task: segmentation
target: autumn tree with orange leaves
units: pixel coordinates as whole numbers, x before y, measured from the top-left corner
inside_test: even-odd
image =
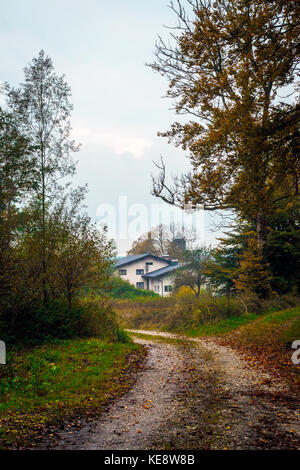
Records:
[[[187,203],[202,205],[205,210],[230,210],[256,226],[257,246],[263,256],[265,252],[269,217],[275,217],[279,213],[298,204],[300,167],[299,148],[299,123],[300,109],[296,81],[299,70],[300,5],[297,1],[231,0],[177,0],[169,5],[178,18],[178,26],[171,29],[170,41],[159,38],[156,47],[156,61],[151,65],[152,69],[167,78],[169,82],[168,97],[173,99],[176,113],[185,117],[179,122],[175,122],[169,131],[159,134],[189,153],[192,171],[169,182],[164,161],[158,164],[160,175],[153,177],[153,194],[171,204],[182,206]]]

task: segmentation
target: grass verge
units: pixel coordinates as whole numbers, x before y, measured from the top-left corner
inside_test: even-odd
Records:
[[[219,335],[223,335],[250,323],[261,316],[257,314],[243,314],[245,315],[229,317],[225,319],[219,319],[209,322],[203,324],[198,326],[185,329],[181,329],[175,330],[182,333],[188,336],[193,337],[212,336]]]
[[[295,308],[269,313],[258,318],[254,321],[232,332],[224,337],[222,341],[232,347],[244,352],[248,359],[261,365],[270,370],[275,375],[280,376],[286,379],[292,388],[296,391],[300,389],[300,365],[293,364],[292,357],[294,351],[291,347],[294,340],[300,340],[300,306]]]
[[[55,431],[51,432],[59,423],[70,422],[69,426],[74,425],[73,419],[87,418],[100,412],[110,399],[121,395],[128,390],[134,379],[132,372],[140,367],[140,362],[145,353],[143,348],[130,342],[124,343],[111,343],[96,339],[76,339],[45,345],[26,351],[8,352],[7,365],[0,368],[0,449],[36,447],[45,436],[55,439]]]

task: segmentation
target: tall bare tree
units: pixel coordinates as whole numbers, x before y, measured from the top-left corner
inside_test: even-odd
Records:
[[[156,47],[156,61],[151,65],[152,69],[167,78],[169,85],[167,96],[173,100],[175,112],[183,117],[180,122],[175,122],[169,131],[160,134],[188,152],[192,167],[191,173],[174,179],[173,183],[168,181],[164,161],[158,164],[161,173],[153,178],[153,194],[171,204],[176,204],[182,207],[187,203],[202,205],[205,210],[233,210],[239,215],[254,223],[256,227],[258,245],[263,252],[266,244],[267,219],[274,216],[278,211],[295,204],[299,196],[300,159],[299,150],[299,130],[300,110],[299,99],[292,100],[296,93],[296,80],[299,70],[300,2],[283,0],[272,1],[260,0],[176,0],[169,5],[178,19],[178,25],[171,29],[169,41],[159,38]]]
[[[127,254],[136,254],[151,253],[158,256],[168,255],[173,258],[179,259],[183,258],[186,247],[191,248],[195,241],[195,233],[191,227],[186,227],[182,228],[180,224],[172,223],[169,227],[164,224],[160,224],[156,227],[153,228],[148,232],[142,235],[132,243],[132,247]],[[182,245],[178,243],[178,241],[182,241]]]

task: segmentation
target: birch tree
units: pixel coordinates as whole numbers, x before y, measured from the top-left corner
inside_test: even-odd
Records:
[[[71,91],[63,76],[59,76],[55,73],[52,61],[41,49],[38,57],[34,58],[29,66],[24,69],[25,81],[17,89],[10,89],[8,96],[9,109],[17,121],[19,130],[31,143],[33,148],[32,156],[35,166],[37,181],[37,187],[34,193],[40,207],[40,232],[41,250],[40,254],[44,302],[46,303],[48,298],[47,279],[47,252],[46,215],[48,203],[55,197],[55,193],[62,191],[61,183],[66,177],[75,174],[75,165],[71,153],[78,151],[79,147],[70,137],[71,126],[70,118],[73,107],[70,101]]]

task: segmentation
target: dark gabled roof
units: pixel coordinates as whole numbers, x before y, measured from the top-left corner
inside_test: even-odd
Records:
[[[118,260],[117,261],[114,266],[115,268],[116,269],[120,267],[124,266],[133,262],[138,261],[146,257],[150,257],[154,259],[163,261],[169,264],[170,264],[170,261],[164,258],[159,257],[154,255],[150,253],[144,253],[146,254],[130,255],[125,257]]]
[[[176,263],[178,264],[168,266],[148,273],[148,274],[143,275],[142,277],[147,278],[157,278],[162,277],[176,270],[185,265],[182,263]]]
[[[143,257],[147,255],[144,254],[140,255],[132,255],[118,259],[116,263],[115,264],[115,268],[125,265],[143,258]]]

